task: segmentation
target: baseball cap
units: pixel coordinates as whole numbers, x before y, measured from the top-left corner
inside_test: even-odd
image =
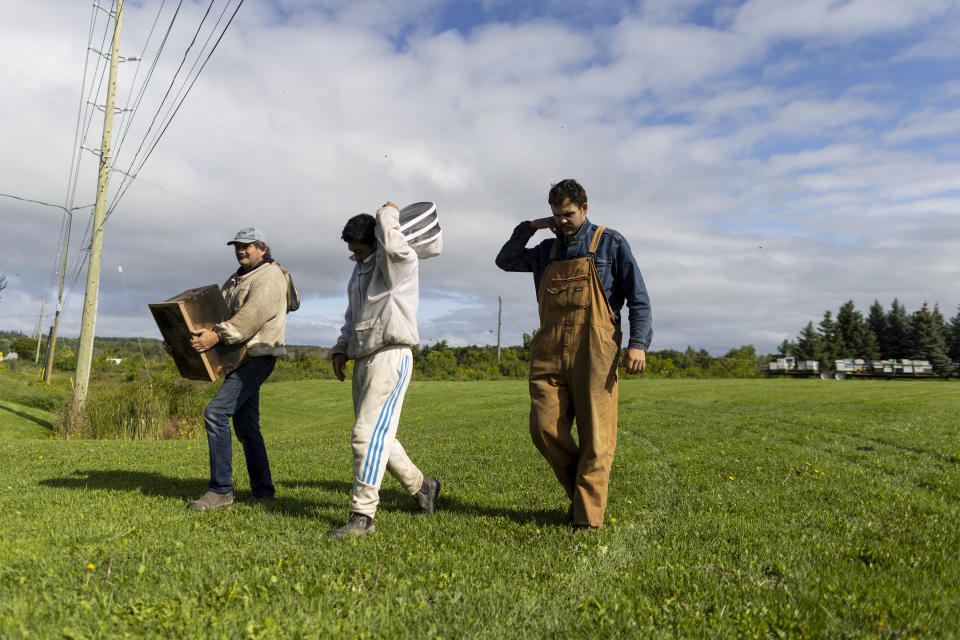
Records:
[[[238,244],[250,244],[254,242],[259,241],[266,243],[266,238],[262,231],[256,227],[250,226],[242,229],[237,232],[233,240],[229,241],[227,245]]]

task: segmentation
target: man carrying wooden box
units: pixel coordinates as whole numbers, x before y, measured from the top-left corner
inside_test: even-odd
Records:
[[[247,227],[240,230],[228,245],[232,245],[240,268],[223,284],[222,293],[227,309],[228,318],[209,329],[194,331],[190,344],[197,352],[204,353],[219,343],[244,345],[245,356],[241,365],[225,377],[223,384],[205,409],[204,419],[208,440],[210,464],[210,482],[206,494],[188,504],[191,510],[203,511],[230,506],[233,502],[231,416],[238,440],[243,447],[252,490],[252,500],[271,500],[275,493],[264,441],[259,426],[259,389],[274,369],[277,357],[285,354],[284,338],[290,286],[283,270],[272,258],[263,233],[255,227]]]

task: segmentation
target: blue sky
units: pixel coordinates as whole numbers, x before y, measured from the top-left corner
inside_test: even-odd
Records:
[[[492,260],[517,221],[545,215],[549,183],[575,176],[587,187],[593,220],[621,231],[633,247],[653,301],[656,349],[692,346],[718,353],[748,343],[765,352],[850,298],[863,310],[876,298],[886,305],[896,296],[913,310],[927,300],[952,317],[960,300],[956,255],[960,223],[960,6],[952,0],[758,0],[704,3],[697,0],[488,2],[329,1],[245,3],[218,51],[107,228],[98,332],[102,335],[157,335],[144,305],[191,287],[225,280],[233,261],[221,244],[243,225],[263,226],[279,259],[294,273],[306,304],[288,320],[291,343],[331,344],[340,325],[349,265],[337,233],[346,217],[390,201],[436,200],[448,247],[444,255],[422,264],[422,336],[462,344],[492,342],[498,295],[504,298],[504,335],[509,345],[537,326],[532,284],[525,275],[499,273]],[[0,0],[6,20],[0,40],[0,132],[7,152],[0,155],[0,192],[62,203],[80,89],[90,7],[64,0],[33,4]],[[11,283],[0,299],[0,327],[31,331],[52,281],[59,213],[0,197],[0,220],[10,232],[0,269]],[[206,4],[186,4],[133,129],[145,126]],[[128,5],[123,38],[128,53],[142,48],[157,8]],[[96,161],[84,156],[77,201],[92,201]],[[67,335],[79,326],[81,291],[73,291],[63,314]],[[80,212],[74,242],[80,246],[85,220]],[[133,75],[123,71],[118,84],[128,89]]]

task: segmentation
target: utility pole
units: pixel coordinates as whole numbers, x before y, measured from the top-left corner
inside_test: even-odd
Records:
[[[51,326],[45,361],[43,379],[44,383],[50,383],[51,380],[59,321],[62,308],[62,301],[65,275],[67,264],[67,258],[69,246],[69,241],[72,222],[72,214],[68,211],[68,220],[66,238],[63,253],[63,258],[60,273],[59,289],[55,314],[53,325]]]
[[[37,342],[35,357],[35,362],[36,364],[39,360],[40,347],[42,342],[42,330],[45,318],[47,302],[48,302],[49,294],[45,299],[42,305],[39,319],[34,331],[34,338]]]
[[[502,297],[498,295],[498,317],[497,340],[497,361],[499,362],[501,359],[501,339],[502,317]]]
[[[53,361],[52,350],[54,327],[55,326],[51,325],[47,345],[47,350],[45,355],[45,359],[43,367],[43,380],[46,384],[50,382],[50,374],[49,370],[52,366]]]
[[[115,16],[115,22],[110,59],[109,79],[107,89],[96,198],[86,285],[81,324],[80,339],[71,417],[77,419],[83,416],[91,366],[98,298],[99,279],[109,177],[110,161],[110,150],[115,97],[119,41],[124,0],[118,0]]]

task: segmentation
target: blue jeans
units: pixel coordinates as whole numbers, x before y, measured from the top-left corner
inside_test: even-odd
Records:
[[[230,427],[231,416],[236,435],[243,447],[253,495],[258,497],[273,496],[275,491],[271,476],[265,445],[259,426],[259,388],[275,368],[276,358],[271,356],[253,357],[225,377],[223,384],[209,403],[203,416],[208,440],[210,463],[210,477],[209,490],[214,493],[225,495],[232,492],[232,443]]]

